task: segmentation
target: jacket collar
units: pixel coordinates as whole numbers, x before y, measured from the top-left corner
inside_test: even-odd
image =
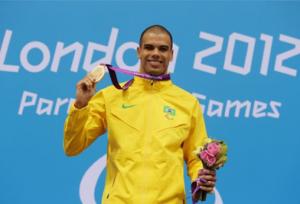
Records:
[[[172,86],[172,81],[170,80],[158,81],[154,80],[146,79],[140,77],[136,77],[135,75],[134,79],[133,86],[141,86],[145,88],[145,89],[156,90],[162,90],[171,86]]]

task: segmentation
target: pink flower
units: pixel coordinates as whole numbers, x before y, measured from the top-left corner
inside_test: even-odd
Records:
[[[207,151],[211,154],[215,156],[221,151],[221,145],[217,142],[212,142],[214,143],[209,143],[207,146]]]
[[[207,150],[205,150],[201,152],[200,155],[201,160],[208,166],[210,167],[214,165],[216,161],[216,157]]]

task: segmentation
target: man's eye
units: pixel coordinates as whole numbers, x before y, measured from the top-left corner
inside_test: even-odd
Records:
[[[159,50],[163,52],[164,52],[168,51],[168,47],[160,47],[160,49]]]
[[[153,47],[151,46],[144,46],[144,49],[149,50],[153,50]]]

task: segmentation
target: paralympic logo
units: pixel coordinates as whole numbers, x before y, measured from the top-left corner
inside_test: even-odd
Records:
[[[106,166],[106,154],[101,157],[89,167],[83,176],[80,184],[79,191],[80,199],[82,203],[83,204],[97,204],[95,197],[95,193],[97,182],[101,174],[104,170]],[[214,189],[215,193],[215,199],[214,204],[223,204],[223,201],[217,189],[216,188]]]

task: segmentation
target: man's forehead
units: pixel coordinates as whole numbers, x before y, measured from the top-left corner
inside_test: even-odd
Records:
[[[170,46],[171,44],[171,40],[168,34],[164,32],[161,31],[157,32],[149,31],[145,33],[142,39],[142,44],[148,44],[159,45]]]

